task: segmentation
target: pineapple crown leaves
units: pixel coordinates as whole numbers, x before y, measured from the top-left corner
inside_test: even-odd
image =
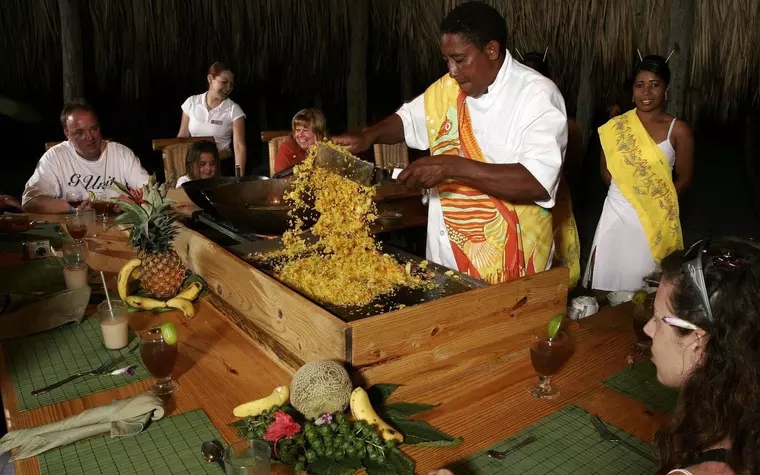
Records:
[[[157,184],[154,174],[141,189],[130,189],[125,185],[114,181],[115,188],[122,193],[118,201],[122,212],[116,219],[116,223],[128,226],[130,234],[130,244],[144,253],[164,253],[171,249],[173,241],[177,234],[176,223],[179,217],[170,207],[172,202],[166,199],[167,190],[165,184]]]

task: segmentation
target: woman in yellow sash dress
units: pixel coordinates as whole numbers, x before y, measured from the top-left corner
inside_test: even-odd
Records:
[[[611,119],[598,130],[602,146],[601,163],[602,178],[610,187],[595,235],[591,254],[584,278],[584,286],[607,291],[634,290],[642,287],[644,278],[653,271],[663,258],[672,252],[683,248],[679,211],[678,197],[691,183],[693,164],[693,138],[689,125],[667,114],[663,109],[668,93],[670,72],[665,59],[660,56],[652,55],[644,58],[634,69],[633,98],[636,108]],[[672,180],[674,166],[676,179]]]

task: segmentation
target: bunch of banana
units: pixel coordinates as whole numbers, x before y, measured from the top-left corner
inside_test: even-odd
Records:
[[[380,418],[372,406],[367,392],[362,387],[357,387],[351,392],[350,403],[350,410],[352,415],[355,420],[365,422],[374,427],[385,441],[394,441],[398,443],[402,443],[404,439],[402,434]]]
[[[192,282],[176,296],[166,301],[134,295],[129,295],[129,286],[130,280],[139,279],[141,259],[132,259],[123,266],[118,274],[117,283],[118,292],[120,299],[132,307],[144,310],[150,310],[168,307],[175,308],[181,310],[186,317],[191,318],[195,315],[195,311],[192,302],[196,299],[203,289],[203,285],[199,282]]]

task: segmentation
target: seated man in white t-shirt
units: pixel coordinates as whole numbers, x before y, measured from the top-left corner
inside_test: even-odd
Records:
[[[138,188],[147,183],[149,176],[132,150],[118,143],[102,140],[99,121],[93,108],[82,101],[65,104],[61,114],[61,123],[68,141],[63,142],[49,149],[40,159],[34,173],[26,184],[22,198],[23,211],[34,213],[65,213],[74,211],[65,199],[67,192],[78,191],[85,193],[92,191],[103,190],[108,197],[115,197],[119,194],[112,189],[113,182],[118,181],[132,188]]]

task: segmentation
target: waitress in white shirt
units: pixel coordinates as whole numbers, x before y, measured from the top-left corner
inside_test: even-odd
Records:
[[[212,136],[215,140],[221,159],[221,168],[224,175],[232,176],[235,172],[235,166],[239,166],[242,174],[246,171],[245,115],[240,106],[228,97],[234,87],[234,75],[222,62],[215,62],[209,69],[207,76],[208,92],[190,97],[181,105],[182,113],[181,123],[178,137]],[[234,156],[234,160],[229,159]]]

